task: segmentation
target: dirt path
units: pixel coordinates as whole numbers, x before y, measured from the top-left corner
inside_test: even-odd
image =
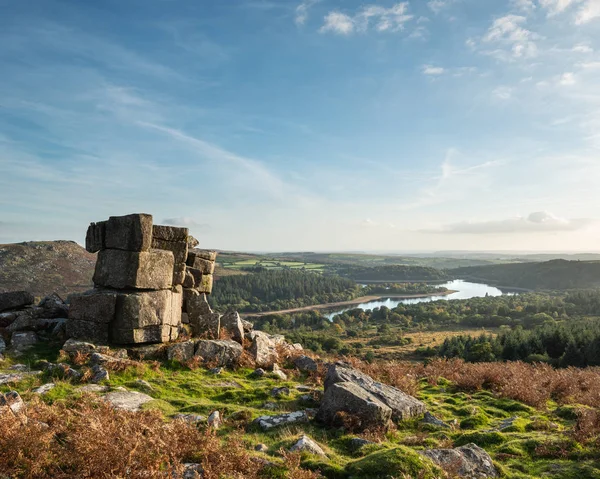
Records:
[[[355,305],[367,302],[388,299],[401,299],[422,298],[432,296],[445,296],[457,292],[453,290],[448,290],[448,291],[436,293],[427,293],[404,295],[375,295],[359,297],[348,301],[311,305],[303,307],[275,311],[271,311],[256,313],[242,313],[241,316],[245,318],[252,317],[259,317],[274,314],[285,314],[304,311],[317,310],[334,309],[340,307]]]

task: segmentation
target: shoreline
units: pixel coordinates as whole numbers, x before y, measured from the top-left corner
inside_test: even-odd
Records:
[[[297,312],[315,310],[320,310],[335,309],[339,307],[351,306],[367,302],[383,300],[384,299],[411,299],[438,296],[445,296],[458,292],[454,290],[447,290],[449,291],[434,293],[423,293],[399,295],[398,294],[384,295],[378,295],[364,296],[347,301],[331,303],[326,303],[275,311],[239,313],[242,318],[257,317],[265,316],[275,314],[287,314]]]

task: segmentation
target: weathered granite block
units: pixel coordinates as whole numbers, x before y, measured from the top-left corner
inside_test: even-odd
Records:
[[[195,285],[195,281],[194,277],[190,272],[186,270],[183,283],[182,284],[184,288],[189,289],[194,287]]]
[[[166,241],[175,242],[187,242],[189,234],[189,229],[185,227],[178,227],[159,225],[154,225],[152,234],[154,238]]]
[[[173,276],[173,285],[183,285],[185,281],[186,277],[186,267],[185,263],[176,263],[174,267]]]
[[[111,327],[117,329],[141,329],[151,326],[157,326],[164,325],[175,326],[181,323],[181,314],[182,294],[179,292],[174,292],[170,290],[161,290],[157,291],[149,291],[119,294],[116,303],[115,318]]]
[[[172,286],[174,264],[173,255],[170,251],[160,250],[155,250],[140,252],[126,251],[111,249],[99,251],[93,280],[95,285],[118,289],[166,289]]]
[[[188,266],[194,267],[194,263],[197,258],[211,261],[215,261],[218,254],[214,251],[196,249],[192,249],[188,251],[188,255],[187,262]]]
[[[194,269],[198,270],[201,274],[213,274],[215,267],[215,262],[213,261],[197,257],[194,260],[193,265],[188,265],[190,269]]]
[[[70,295],[69,319],[75,320],[88,321],[99,323],[109,323],[114,319],[117,296],[116,292],[96,290],[94,290],[81,294]]]
[[[188,249],[186,240],[180,242],[172,241],[168,241],[156,238],[152,238],[152,249],[158,249],[165,250],[173,252],[175,263],[185,263],[188,255]]]
[[[88,228],[86,236],[86,250],[91,253],[95,253],[105,248],[105,244],[106,228],[107,221],[102,221],[97,223],[91,223]]]
[[[186,301],[187,307],[187,312],[189,323],[195,336],[203,336],[208,338],[217,339],[219,338],[220,328],[220,315],[217,313],[213,313],[208,303],[204,294],[190,295]]]
[[[111,329],[111,338],[114,343],[121,344],[161,343],[171,341],[171,331],[172,327],[168,325],[158,325],[156,326],[151,326],[141,329],[119,329],[115,328]]]
[[[132,214],[127,216],[110,217],[106,224],[105,247],[109,249],[116,249],[130,251],[148,251],[151,247],[152,242],[153,220],[151,215],[145,214]]]
[[[33,304],[34,300],[34,296],[30,292],[24,291],[14,291],[12,292],[0,293],[0,312],[12,309],[16,309],[24,307]]]
[[[109,324],[83,320],[69,319],[66,323],[67,337],[101,343],[107,343],[109,338]]]
[[[209,274],[204,274],[203,273],[200,284],[196,283],[195,288],[198,292],[202,293],[209,294],[212,292],[213,282],[213,276]]]

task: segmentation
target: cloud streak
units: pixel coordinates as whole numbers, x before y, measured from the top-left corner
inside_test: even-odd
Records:
[[[351,15],[337,11],[331,11],[325,16],[323,25],[320,29],[320,33],[332,33],[340,35],[349,35],[356,32],[364,33],[371,29],[380,32],[395,32],[404,30],[406,23],[415,17],[408,13],[409,6],[408,2],[400,2],[389,8],[382,7],[377,5],[368,5],[363,7],[355,14]]]

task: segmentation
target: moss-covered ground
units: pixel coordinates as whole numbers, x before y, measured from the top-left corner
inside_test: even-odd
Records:
[[[434,385],[421,381],[418,397],[427,404],[430,412],[451,427],[445,428],[424,424],[418,419],[404,422],[384,434],[368,434],[363,437],[376,443],[357,449],[352,442],[356,435],[343,430],[321,427],[313,422],[263,431],[251,423],[256,417],[317,407],[317,403],[307,399],[306,385],[318,389],[307,376],[294,371],[288,371],[290,379],[285,382],[272,376],[254,377],[251,369],[224,370],[218,375],[204,368],[190,369],[178,363],[150,363],[111,373],[107,385],[112,389],[121,387],[146,393],[155,399],[143,407],[161,410],[167,420],[176,413],[207,415],[217,409],[226,420],[218,433],[224,436],[240,430],[249,450],[258,444],[266,444],[268,451],[256,455],[275,462],[280,460],[280,450],[289,448],[303,432],[321,445],[328,457],[303,455],[303,467],[320,471],[327,478],[421,477],[426,478],[444,477],[438,468],[415,452],[429,448],[445,448],[474,443],[485,449],[491,456],[502,478],[528,478],[549,477],[569,479],[600,479],[600,453],[596,442],[581,443],[575,440],[573,434],[578,409],[577,405],[563,406],[550,402],[543,408],[537,409],[507,398],[501,398],[486,390],[470,393],[458,390],[451,382],[441,379]],[[80,384],[48,376],[46,373],[28,376],[20,382],[0,386],[0,391],[17,390],[25,401],[31,400],[35,387],[54,381],[56,386],[42,398],[49,404],[81,395]],[[57,348],[47,347],[34,350],[17,360],[8,359],[0,364],[0,370],[6,370],[17,361],[33,368],[38,360],[61,361]],[[291,394],[277,398],[270,393],[273,387],[287,386]],[[151,389],[136,380],[146,380]],[[275,469],[272,477],[278,477]]]

